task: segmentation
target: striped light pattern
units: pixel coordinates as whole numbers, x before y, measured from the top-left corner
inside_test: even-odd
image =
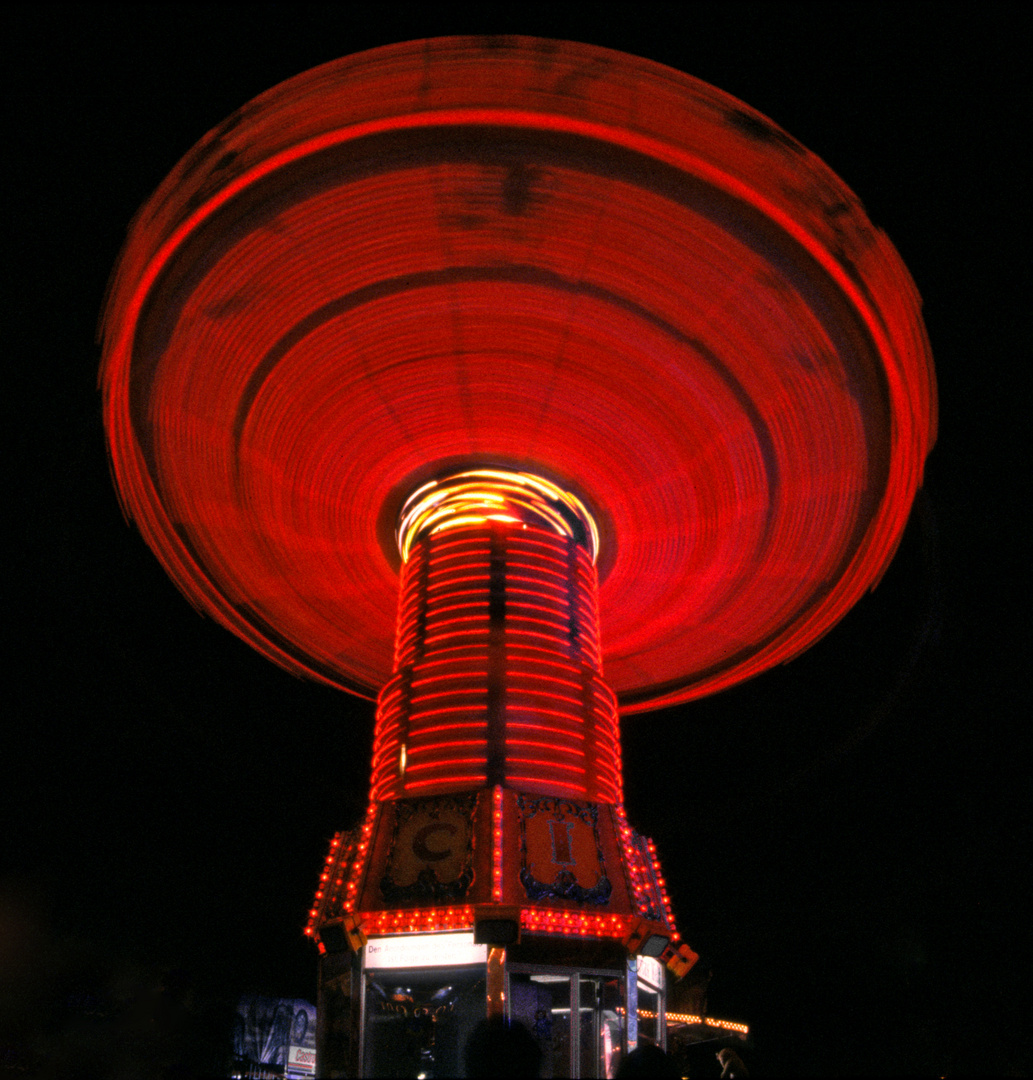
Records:
[[[470,472],[436,484],[434,506],[422,510],[424,494],[409,502],[418,512],[404,514],[398,542],[407,555],[400,594],[394,673],[379,696],[374,745],[372,800],[379,801],[494,785],[614,804],[621,800],[620,746],[615,695],[601,678],[596,575],[590,552],[591,516],[580,506],[582,540],[576,539],[546,480],[497,472],[476,474],[476,497],[472,497]]]
[[[192,149],[135,218],[114,279],[104,321],[103,412],[116,484],[125,508],[176,583],[200,609],[288,670],[372,697],[392,676],[398,559],[391,536],[403,499],[444,472],[493,466],[554,478],[597,513],[600,627],[606,642],[606,677],[628,712],[717,692],[796,656],[829,630],[879,579],[900,540],[935,432],[935,387],[918,294],[892,243],[869,222],[857,197],[816,157],[751,107],[693,78],[649,61],[577,43],[494,37],[411,42],[345,58],[292,79],[245,106]]]

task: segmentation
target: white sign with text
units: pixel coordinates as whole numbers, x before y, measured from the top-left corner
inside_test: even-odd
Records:
[[[365,947],[364,960],[366,969],[383,969],[467,965],[487,963],[487,945],[475,944],[473,932],[460,933],[439,933],[385,937],[369,939]]]

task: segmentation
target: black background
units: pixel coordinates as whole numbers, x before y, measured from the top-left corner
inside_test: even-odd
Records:
[[[1007,5],[730,4],[605,6],[582,16],[524,6],[477,18],[436,5],[47,6],[7,9],[5,58],[8,283],[2,301],[7,504],[6,699],[1,751],[0,1070],[48,1062],[53,1075],[116,1075],[114,1062],[134,1053],[136,1075],[188,1075],[202,1064],[220,1006],[244,990],[314,999],[315,951],[301,933],[328,838],[365,811],[373,706],[286,675],[188,606],[121,514],[108,474],[96,387],[96,323],[108,276],[134,212],[196,139],[257,93],[311,66],[379,44],[450,33],[524,33],[579,40],[643,55],[712,82],[768,115],[839,172],[899,249],[922,292],[940,388],[941,434],[899,554],[879,587],[803,658],[711,700],[625,721],[626,801],[632,824],[658,842],[682,931],[710,971],[709,1012],[751,1024],[753,1074],[1029,1073],[1028,761],[1027,418],[1029,345],[1025,168],[1027,60],[1018,18]]]

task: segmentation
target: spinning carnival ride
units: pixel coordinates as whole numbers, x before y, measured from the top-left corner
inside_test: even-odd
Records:
[[[646,60],[586,45],[524,38],[448,38],[385,47],[333,62],[284,82],[243,107],[188,153],[135,218],[114,279],[104,322],[103,405],[115,480],[125,508],[176,583],[195,605],[287,670],[369,697],[379,693],[369,809],[364,823],[333,840],[307,930],[320,946],[320,1075],[458,1071],[458,1050],[485,1010],[520,1017],[537,1036],[552,1075],[606,1075],[639,1036],[663,1042],[664,979],[685,974],[695,957],[677,933],[654,849],[627,824],[622,801],[618,716],[709,695],[794,657],[827,632],[880,577],[899,542],[935,431],[935,386],[916,290],[897,253],[826,165],[756,111],[698,80]]]

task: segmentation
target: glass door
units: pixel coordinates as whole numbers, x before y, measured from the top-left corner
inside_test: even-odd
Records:
[[[538,1043],[542,1056],[540,1076],[544,1078],[610,1078],[615,1075],[624,1039],[621,977],[619,973],[581,972],[574,970],[510,970],[508,982],[509,1015],[528,1029]]]
[[[571,975],[545,972],[509,972],[509,1010],[511,1019],[519,1021],[529,1030],[537,1042],[542,1053],[540,1076],[544,1078],[569,1078],[574,1076],[571,1067]]]
[[[614,1078],[620,1060],[623,1042],[621,979],[616,975],[583,975],[578,976],[579,1040],[579,1076],[585,1078]]]

